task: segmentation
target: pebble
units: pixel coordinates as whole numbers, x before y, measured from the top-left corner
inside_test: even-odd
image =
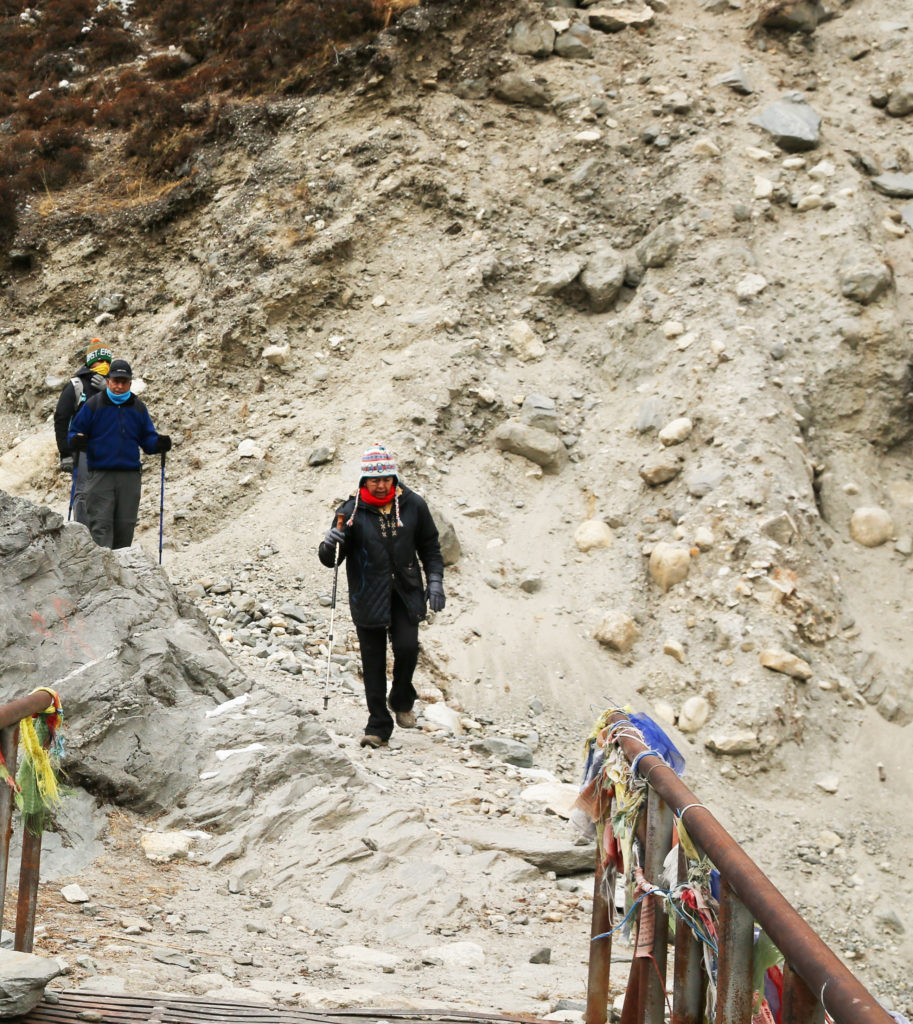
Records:
[[[651,576],[665,593],[673,586],[685,580],[689,573],[691,557],[688,548],[683,545],[665,542],[659,542],[654,546],[649,559],[649,571]]]
[[[628,652],[639,637],[639,630],[633,619],[624,612],[618,609],[612,609],[605,612],[593,635],[600,644],[622,653]]]

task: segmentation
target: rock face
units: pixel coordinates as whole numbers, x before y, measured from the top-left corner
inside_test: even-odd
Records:
[[[196,779],[201,752],[185,743],[187,716],[195,708],[209,708],[248,688],[248,681],[226,656],[202,615],[190,603],[179,599],[160,570],[136,547],[114,553],[94,546],[85,527],[65,524],[58,515],[0,491],[0,589],[7,604],[0,631],[0,690],[7,701],[33,689],[36,677],[62,692],[70,734],[64,766],[71,779],[95,792],[138,808],[157,810],[172,806]]]

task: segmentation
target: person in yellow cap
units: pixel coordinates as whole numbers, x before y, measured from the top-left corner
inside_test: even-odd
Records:
[[[104,345],[99,338],[93,338],[86,351],[85,363],[68,382],[60,394],[54,416],[55,436],[60,458],[60,472],[73,474],[74,467],[77,471],[72,492],[72,513],[74,521],[89,526],[85,502],[85,486],[88,472],[85,452],[77,454],[69,445],[68,436],[70,424],[78,411],[86,401],[106,389],[106,378],[113,356],[112,351]]]

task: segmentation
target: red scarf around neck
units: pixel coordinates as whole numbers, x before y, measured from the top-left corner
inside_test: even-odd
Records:
[[[365,486],[360,487],[360,500],[366,504],[375,507],[382,507],[391,503],[395,497],[396,491],[396,487],[394,484],[385,496],[375,496],[371,494]]]

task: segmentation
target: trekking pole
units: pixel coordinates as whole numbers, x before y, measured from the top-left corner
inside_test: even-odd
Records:
[[[72,478],[67,521],[71,520],[74,504],[77,479],[78,469],[78,454],[77,456],[72,473]]]
[[[328,709],[329,696],[328,692],[331,660],[334,638],[334,622],[337,593],[339,558],[339,543],[334,545],[334,571],[331,604],[331,613],[325,682],[323,701],[324,710]],[[344,516],[339,513],[336,520],[336,528],[341,530]]]
[[[160,497],[160,520],[159,543],[159,557],[158,561],[161,566],[162,562],[163,532],[164,497],[165,475],[166,452],[161,452],[161,474]]]

